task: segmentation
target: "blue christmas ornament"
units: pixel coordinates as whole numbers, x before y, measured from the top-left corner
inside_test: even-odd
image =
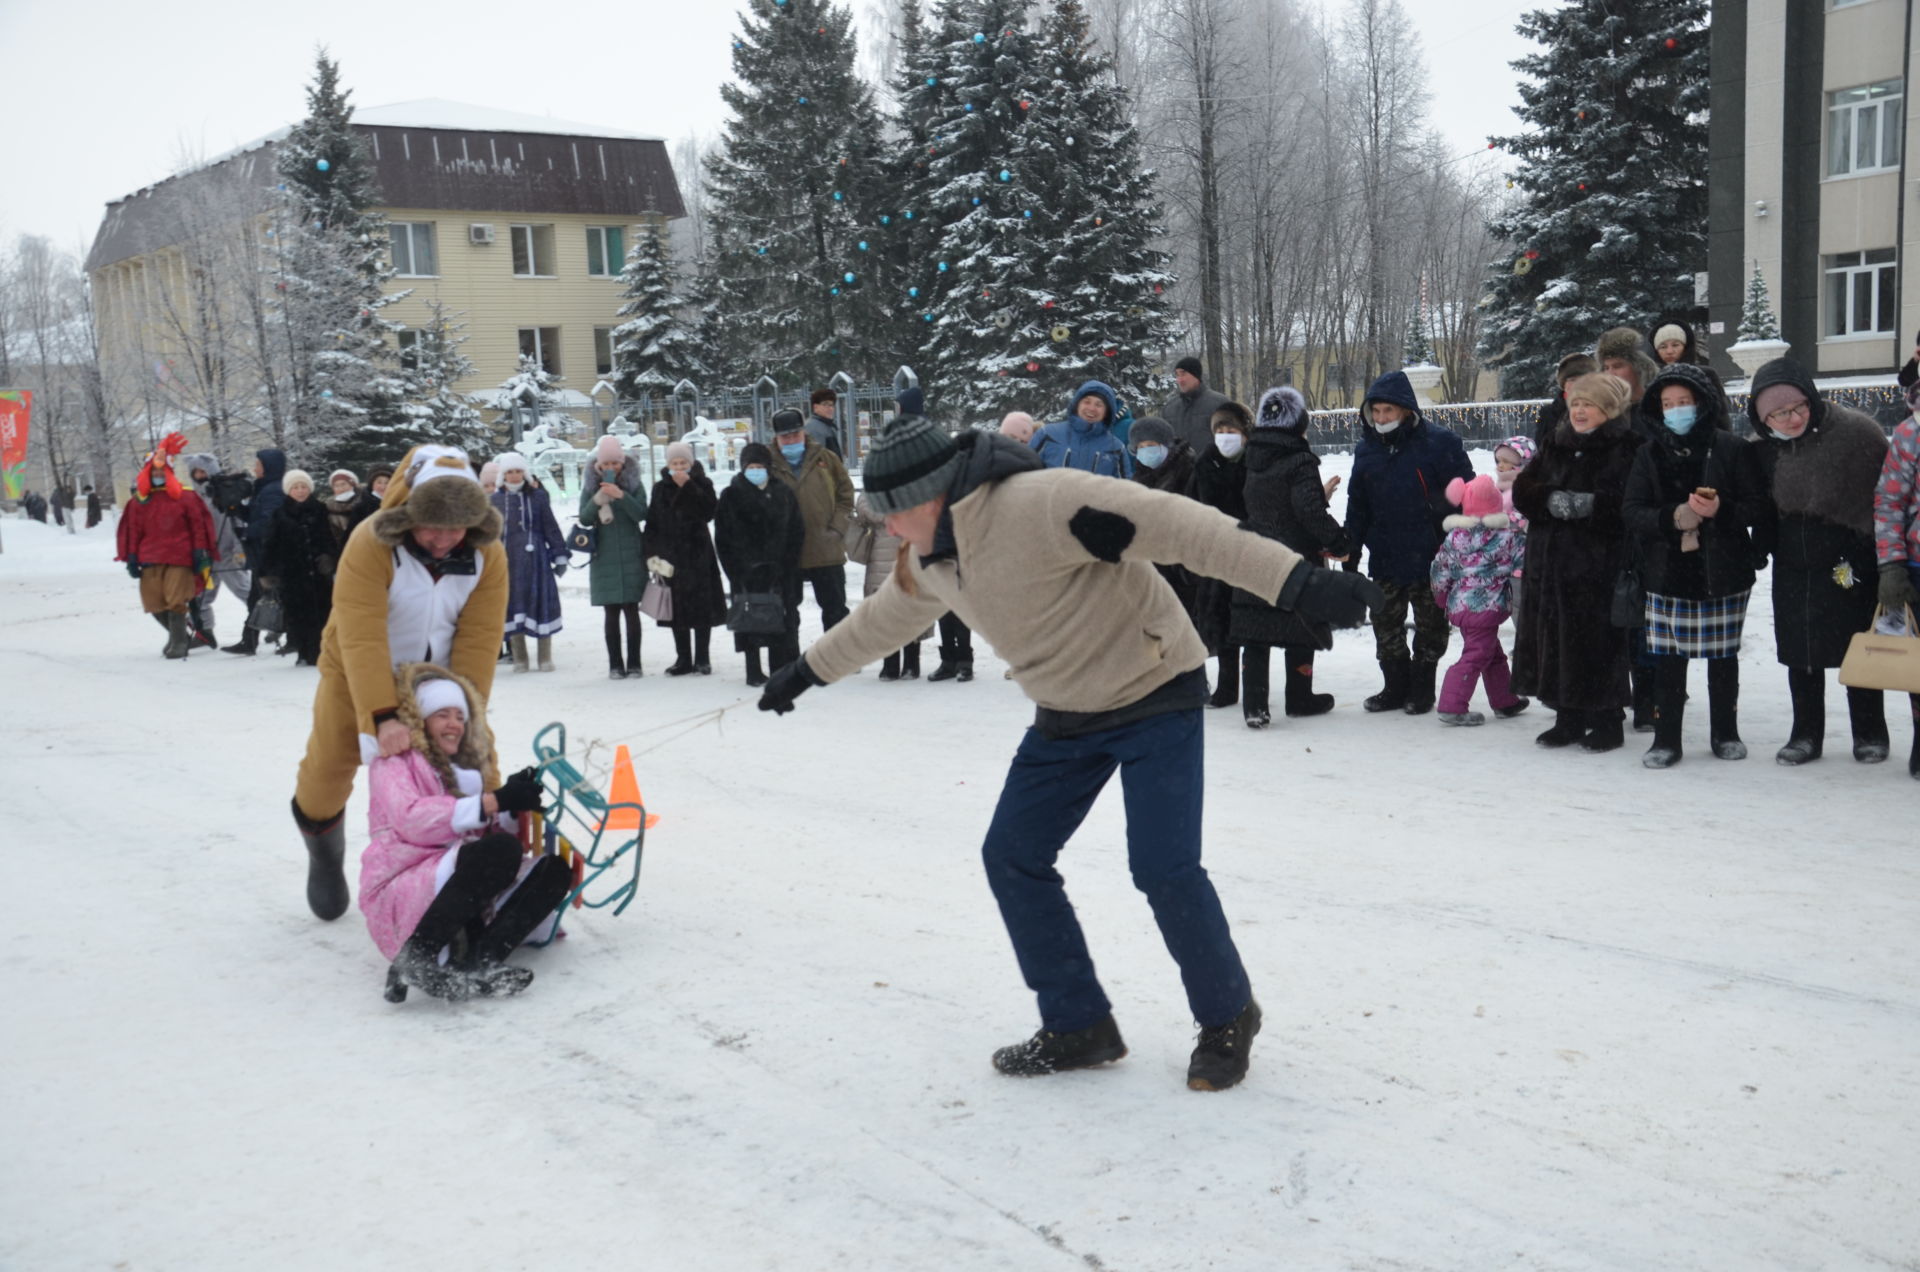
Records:
[[[765,255],[767,250],[764,245],[757,248],[757,254],[761,255]]]
[[[914,219],[914,211],[908,210],[903,214],[905,219],[910,220]]]
[[[1023,219],[1031,219],[1033,214],[1030,209],[1023,212]]]
[[[279,183],[277,188],[280,192],[284,192],[286,189],[285,183]]]
[[[938,272],[948,272],[949,268],[949,264],[944,261],[938,263]]]
[[[856,279],[856,274],[852,272],[848,272],[843,275],[843,280],[845,283],[852,284]]]
[[[330,168],[330,162],[323,158],[316,161],[316,168],[321,172],[327,172]]]
[[[933,314],[929,313],[924,315],[923,316],[923,321],[930,323],[934,320]]]
[[[833,191],[833,200],[837,202],[843,201],[843,193],[839,191]]]
[[[1011,175],[1010,170],[1002,169],[999,174],[999,179],[1003,182],[1010,181]]]
[[[979,44],[984,44],[987,38],[984,33],[977,33],[973,38],[974,43]]]
[[[831,289],[831,294],[836,296],[840,294],[840,286],[833,286]]]
[[[976,195],[972,200],[972,205],[978,207],[981,203],[981,199]]]
[[[938,82],[938,78],[929,76],[926,81],[926,85],[930,87],[937,86]]]
[[[864,240],[858,242],[858,249],[863,252],[869,250],[869,243]]]
[[[910,298],[917,298],[919,294],[919,289],[916,287],[910,287],[909,292]]]
[[[883,226],[890,224],[890,215],[883,215],[880,220]]]
[[[974,108],[972,102],[966,103],[964,108],[966,112],[972,112]]]
[[[808,104],[809,100],[806,96],[802,96],[798,98],[798,104],[804,106]]]
[[[320,395],[322,398],[329,399],[333,397],[333,392],[330,390],[325,390],[323,389]]]

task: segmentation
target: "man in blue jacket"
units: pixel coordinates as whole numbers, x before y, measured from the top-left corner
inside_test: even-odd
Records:
[[[1371,386],[1360,410],[1361,433],[1348,486],[1347,532],[1354,546],[1366,548],[1369,574],[1382,589],[1387,601],[1371,613],[1384,688],[1362,704],[1369,713],[1401,709],[1410,714],[1424,714],[1434,707],[1437,666],[1447,651],[1450,633],[1447,618],[1432,595],[1429,570],[1443,538],[1442,521],[1450,510],[1444,491],[1451,478],[1472,479],[1473,471],[1461,441],[1450,429],[1424,420],[1406,374],[1394,370],[1383,375]],[[1415,634],[1410,658],[1404,630],[1409,610],[1414,618]]]
[[[1085,383],[1074,393],[1073,404],[1066,418],[1050,423],[1034,435],[1031,445],[1047,468],[1069,468],[1123,478],[1131,477],[1132,463],[1123,441],[1113,429],[1120,413],[1116,396],[1110,386],[1096,380]]]

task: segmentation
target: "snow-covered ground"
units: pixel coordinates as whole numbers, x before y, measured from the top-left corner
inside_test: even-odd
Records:
[[[996,1076],[987,1055],[1035,1023],[977,861],[977,845],[1029,708],[983,648],[974,684],[881,683],[870,673],[805,697],[785,719],[756,713],[723,636],[714,678],[665,679],[670,641],[649,630],[644,680],[610,683],[577,574],[555,675],[500,676],[491,716],[510,763],[555,718],[585,739],[634,744],[644,796],[657,813],[638,900],[623,917],[576,916],[568,940],[525,958],[540,979],[521,999],[461,1005],[381,1001],[382,963],[356,914],[324,925],[305,912],[302,852],[285,811],[315,678],[283,658],[200,655],[172,664],[112,554],[110,526],[77,536],[8,518],[0,561],[1,768],[8,788],[0,1065],[0,1266],[10,1269],[479,1268],[911,1269],[1831,1269],[1920,1267],[1920,857],[1903,704],[1893,705],[1895,763],[1863,768],[1847,758],[1844,701],[1831,691],[1828,759],[1796,771],[1772,763],[1788,718],[1762,594],[1750,630],[1742,724],[1755,758],[1731,765],[1706,756],[1702,673],[1683,765],[1663,773],[1640,768],[1645,737],[1606,757],[1539,751],[1542,712],[1468,731],[1357,707],[1377,685],[1369,635],[1346,633],[1320,666],[1336,712],[1250,734],[1234,712],[1209,713],[1208,859],[1267,1015],[1247,1084],[1218,1096],[1184,1089],[1191,1029],[1176,973],[1125,870],[1119,795],[1110,789],[1061,861],[1133,1054],[1101,1071],[1024,1081]],[[730,704],[722,723],[683,734],[660,726]],[[351,847],[365,842],[363,792],[350,807]]]

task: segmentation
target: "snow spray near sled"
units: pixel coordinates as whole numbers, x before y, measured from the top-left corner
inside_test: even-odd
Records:
[[[568,756],[565,724],[553,722],[536,734],[533,746],[542,785],[551,798],[520,821],[523,848],[531,854],[560,856],[572,869],[572,885],[550,921],[524,943],[536,947],[548,945],[560,935],[560,920],[569,908],[611,909],[614,916],[621,914],[636,895],[646,833],[660,819],[645,809],[627,745],[618,746],[609,795],[603,796],[589,784],[582,771]]]

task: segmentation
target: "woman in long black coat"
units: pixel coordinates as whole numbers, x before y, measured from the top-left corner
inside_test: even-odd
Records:
[[[1624,745],[1624,707],[1631,699],[1627,669],[1628,633],[1610,622],[1614,587],[1628,556],[1622,506],[1634,455],[1643,440],[1632,426],[1629,389],[1623,381],[1602,373],[1578,377],[1567,386],[1568,420],[1550,432],[1511,488],[1515,508],[1529,520],[1525,585],[1514,658],[1512,686],[1515,692],[1537,697],[1557,711],[1556,723],[1535,739],[1543,747],[1564,747],[1576,742],[1586,751],[1610,751]]]
[[[1289,386],[1269,389],[1260,402],[1254,433],[1246,451],[1244,490],[1246,523],[1263,535],[1280,541],[1318,567],[1324,558],[1345,559],[1352,554],[1346,529],[1330,514],[1318,459],[1305,438],[1309,419],[1303,395]],[[1269,721],[1269,660],[1272,647],[1282,648],[1284,664],[1283,710],[1290,717],[1313,716],[1332,710],[1333,696],[1313,693],[1312,672],[1315,650],[1332,648],[1332,630],[1329,624],[1310,622],[1251,593],[1236,589],[1232,592],[1230,638],[1242,648],[1245,674],[1243,712],[1249,728],[1264,728]]]
[[[1191,493],[1200,502],[1239,521],[1245,521],[1247,510],[1243,491],[1246,478],[1245,448],[1253,430],[1252,415],[1243,404],[1231,401],[1215,411],[1211,421],[1214,443],[1196,458]],[[1195,626],[1209,652],[1219,657],[1219,672],[1214,692],[1207,702],[1210,708],[1230,707],[1239,701],[1242,652],[1230,635],[1232,588],[1222,581],[1202,576],[1197,583],[1194,616]]]
[[[709,527],[717,510],[718,496],[712,483],[686,443],[676,442],[667,447],[668,473],[654,484],[641,546],[650,568],[665,576],[673,604],[670,626],[676,646],[676,662],[666,670],[668,675],[711,674],[710,649],[711,629],[726,622],[726,596]],[[657,570],[663,561],[670,569]]]
[[[331,586],[338,558],[326,508],[314,495],[313,479],[302,470],[290,470],[283,477],[284,500],[273,513],[265,535],[263,556],[258,569],[266,588],[277,593],[283,607],[287,636],[296,653],[298,666],[317,666],[322,635],[331,611]]]
[[[1788,358],[1762,365],[1751,382],[1748,415],[1770,499],[1755,532],[1756,548],[1773,556],[1772,587],[1777,658],[1787,669],[1794,716],[1789,741],[1775,755],[1781,764],[1796,765],[1819,759],[1824,748],[1826,670],[1840,666],[1853,635],[1871,626],[1877,600],[1873,500],[1888,443],[1883,429],[1863,413],[1824,401],[1807,371]],[[1881,691],[1848,688],[1854,759],[1870,764],[1885,761],[1890,747]]]
[[[764,444],[751,443],[741,451],[741,470],[719,496],[714,542],[734,595],[750,592],[774,593],[782,599],[785,627],[780,634],[734,633],[735,648],[745,655],[748,685],[765,685],[769,673],[790,662],[798,653],[797,627],[802,583],[799,562],[806,535],[795,496],[785,484],[768,480],[771,452]],[[769,649],[768,666],[762,667],[761,650]]]

